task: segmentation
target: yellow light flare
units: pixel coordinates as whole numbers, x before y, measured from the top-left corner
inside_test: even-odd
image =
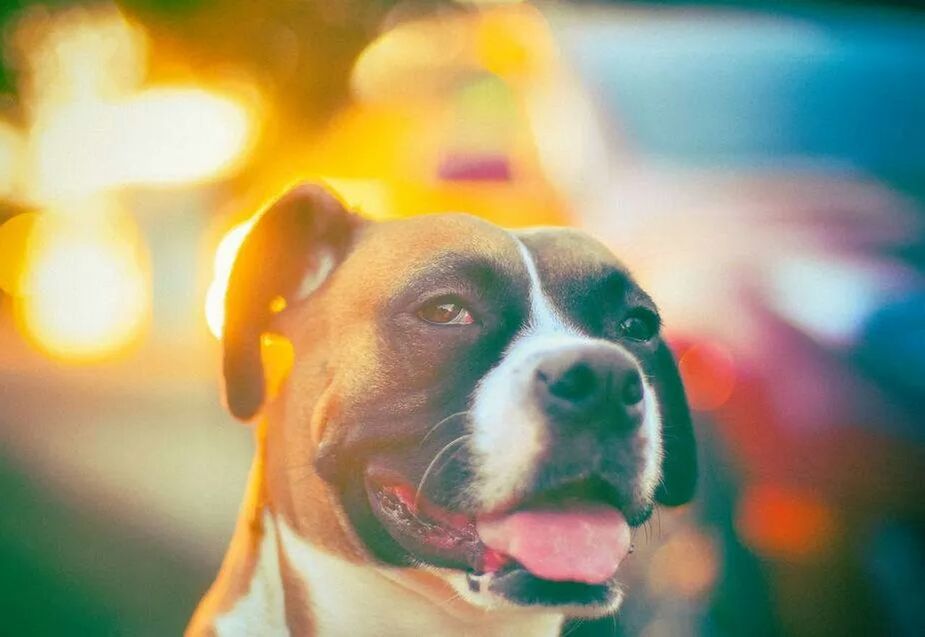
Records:
[[[215,254],[213,266],[213,277],[206,294],[205,315],[210,332],[217,338],[221,338],[224,326],[225,300],[230,276],[234,261],[240,248],[255,222],[257,217],[255,216],[232,227],[224,236],[219,243]]]
[[[551,64],[556,55],[556,46],[547,21],[540,11],[530,5],[486,10],[482,15],[475,35],[477,56],[481,64],[490,71],[506,79],[527,78],[540,74],[545,70],[551,68]]]
[[[28,253],[29,240],[41,217],[34,213],[22,213],[8,220],[0,226],[0,290],[12,295],[18,294],[21,288],[22,273]]]
[[[396,217],[391,190],[389,183],[382,179],[339,178],[329,177],[324,177],[320,180],[329,185],[349,208],[361,213],[363,217],[376,220],[384,220]]]
[[[103,222],[99,224],[53,222],[45,216],[30,238],[20,293],[14,297],[14,311],[20,331],[37,347],[53,357],[71,361],[92,361],[111,357],[135,342],[147,324],[150,310],[150,281],[140,247],[129,229],[112,227]]]
[[[294,364],[294,349],[290,340],[278,334],[267,333],[261,336],[261,357],[265,372],[265,390],[267,399],[271,400],[277,396],[282,385],[291,371]]]

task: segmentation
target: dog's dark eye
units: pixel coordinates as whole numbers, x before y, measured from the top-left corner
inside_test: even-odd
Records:
[[[632,340],[644,342],[649,340],[657,333],[659,325],[658,318],[654,315],[648,312],[641,312],[629,316],[622,321],[619,326],[621,335]]]
[[[462,304],[449,300],[443,299],[430,302],[421,307],[417,313],[420,318],[429,323],[441,325],[470,325],[474,323],[473,315]]]

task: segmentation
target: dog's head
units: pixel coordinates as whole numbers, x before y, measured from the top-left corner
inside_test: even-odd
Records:
[[[646,521],[656,504],[678,505],[691,499],[696,479],[696,453],[690,418],[675,362],[660,334],[660,319],[654,303],[606,248],[580,232],[558,228],[510,232],[464,214],[435,215],[382,223],[363,222],[320,186],[299,186],[268,209],[252,229],[233,268],[226,305],[224,367],[228,408],[245,421],[260,412],[267,418],[265,474],[270,501],[300,535],[353,560],[368,560],[380,568],[403,567],[440,573],[469,603],[484,608],[517,606],[552,607],[585,617],[610,612],[620,603],[618,566],[630,549],[630,530]],[[259,342],[268,330],[286,335],[295,351],[291,372],[278,390],[268,396]]]

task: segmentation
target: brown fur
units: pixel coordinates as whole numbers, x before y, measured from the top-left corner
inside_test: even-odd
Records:
[[[312,545],[356,564],[370,560],[330,488],[312,469],[319,444],[344,433],[340,429],[350,424],[339,420],[341,406],[380,390],[385,381],[385,367],[379,355],[375,321],[384,299],[388,299],[413,273],[442,254],[469,254],[510,258],[517,249],[506,232],[468,215],[443,215],[364,226],[352,250],[318,291],[303,303],[296,302],[274,320],[271,329],[291,340],[295,353],[293,367],[276,392],[269,392],[262,410],[258,447],[247,499],[234,539],[218,579],[198,609],[187,634],[209,634],[209,620],[229,610],[246,593],[257,561],[262,530],[259,516],[266,509],[281,517],[299,536]],[[406,587],[445,605],[447,611],[457,616],[478,617],[484,612],[455,597],[452,589],[439,575],[410,569],[403,575]],[[286,605],[286,618],[294,634],[312,634],[311,611],[300,606],[312,593],[279,550]],[[256,298],[263,304],[271,296],[269,287]]]
[[[269,423],[267,441],[267,482],[270,501],[300,535],[314,544],[355,562],[367,559],[351,529],[343,520],[337,501],[326,484],[309,470],[319,442],[337,434],[338,420],[339,406],[376,392],[383,381],[384,363],[379,359],[375,321],[382,302],[403,285],[403,281],[437,254],[454,252],[491,254],[516,249],[507,236],[490,225],[468,216],[450,216],[380,224],[367,230],[360,244],[315,295],[280,321],[275,328],[292,339],[295,350],[295,366],[278,397],[264,408]],[[395,248],[398,233],[402,237],[400,253]],[[486,232],[486,227],[497,231],[497,238]]]

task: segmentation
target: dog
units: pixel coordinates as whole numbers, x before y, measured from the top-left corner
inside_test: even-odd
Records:
[[[656,505],[677,506],[692,499],[697,477],[696,445],[677,365],[661,334],[658,308],[607,248],[577,229],[545,228],[509,231],[467,214],[437,214],[383,222],[364,221],[322,185],[296,185],[260,215],[242,245],[230,275],[223,338],[225,400],[232,415],[247,422],[259,415],[255,461],[234,537],[217,578],[191,619],[187,635],[441,635],[557,635],[568,618],[594,618],[615,614],[622,601],[619,566],[631,550],[631,530],[647,521]]]

